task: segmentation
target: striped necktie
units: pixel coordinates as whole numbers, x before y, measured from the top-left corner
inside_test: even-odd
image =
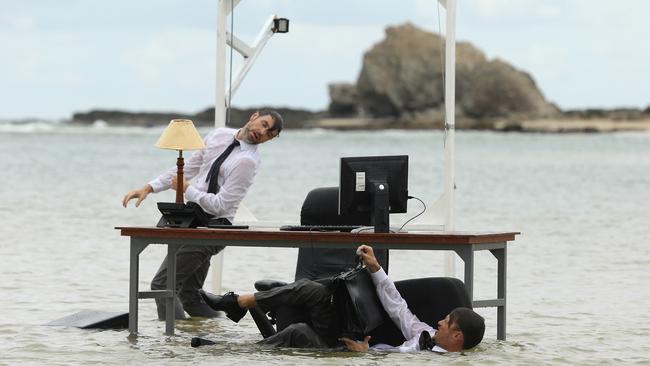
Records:
[[[208,193],[217,194],[220,188],[218,184],[218,177],[220,168],[222,164],[231,153],[235,147],[240,145],[240,142],[235,139],[222,153],[214,162],[211,167],[209,172],[206,177],[206,182],[210,181],[209,182],[208,187]]]

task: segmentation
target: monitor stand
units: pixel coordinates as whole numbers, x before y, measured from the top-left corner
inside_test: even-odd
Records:
[[[374,232],[379,233],[389,233],[389,215],[390,209],[389,202],[389,187],[386,181],[372,181],[370,182],[372,205],[372,210],[371,219],[374,226]]]
[[[396,233],[400,232],[404,233],[407,231],[400,231],[398,227],[391,227],[390,226],[389,231],[376,231],[374,227],[370,226],[363,226],[365,227],[361,227],[351,230],[350,232],[351,234],[364,233]]]

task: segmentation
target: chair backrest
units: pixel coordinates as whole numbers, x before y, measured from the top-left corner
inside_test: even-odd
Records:
[[[338,208],[339,192],[338,187],[323,187],[314,189],[308,193],[303,203],[301,211],[301,225],[358,225],[363,226],[370,225],[370,213],[353,215],[348,214],[338,215]],[[355,265],[356,255],[356,249],[301,248],[299,248],[295,280],[305,278],[313,280],[338,274]],[[388,272],[388,250],[375,250],[376,257],[384,269]]]
[[[423,322],[437,329],[437,322],[443,319],[455,308],[460,307],[473,308],[463,281],[455,278],[437,277],[435,278],[421,278],[396,281],[395,286],[407,303],[410,310]],[[371,333],[371,344],[381,343],[396,346],[401,345],[405,340],[400,329],[388,318],[383,324]]]

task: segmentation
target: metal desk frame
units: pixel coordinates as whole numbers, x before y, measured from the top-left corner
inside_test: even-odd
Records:
[[[129,323],[130,335],[136,335],[138,331],[138,298],[164,298],[166,302],[166,335],[173,335],[175,326],[174,307],[174,285],[176,273],[176,260],[171,260],[182,245],[198,245],[263,247],[354,248],[361,244],[369,244],[378,249],[417,250],[452,250],[464,261],[464,282],[474,307],[497,307],[497,339],[506,340],[506,302],[507,242],[514,240],[518,232],[501,232],[495,233],[479,232],[373,233],[305,232],[290,232],[274,230],[177,229],[169,228],[143,227],[117,227],[121,231],[121,235],[130,237]],[[167,290],[139,291],[139,255],[149,244],[162,244],[168,246]],[[488,249],[497,260],[497,295],[496,299],[474,300],[473,296],[474,278],[474,252]]]

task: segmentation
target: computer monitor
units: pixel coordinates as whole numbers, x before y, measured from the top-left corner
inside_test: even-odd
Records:
[[[377,233],[389,233],[389,213],[407,213],[408,187],[408,156],[404,155],[398,156],[346,157],[340,159],[339,206],[339,214],[350,214],[366,212],[371,212],[371,221]]]

